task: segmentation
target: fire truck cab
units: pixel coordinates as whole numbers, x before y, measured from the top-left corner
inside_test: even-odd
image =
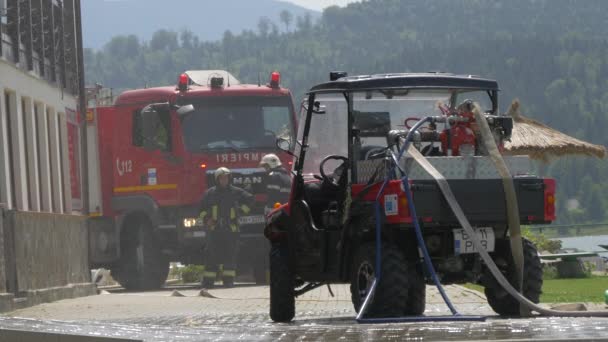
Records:
[[[268,246],[263,236],[265,195],[263,186],[265,173],[257,164],[266,153],[276,153],[287,167],[292,159],[276,147],[277,138],[292,139],[295,128],[295,109],[290,91],[280,86],[280,73],[272,72],[269,84],[242,84],[228,72],[220,70],[186,71],[180,76],[177,86],[171,86],[127,91],[118,96],[112,105],[91,108],[87,116],[89,130],[90,204],[93,217],[89,221],[91,267],[111,268],[113,277],[126,289],[151,289],[160,287],[166,279],[170,261],[200,265],[207,232],[198,219],[199,204],[205,191],[214,184],[213,171],[222,166],[231,168],[233,185],[242,187],[256,196],[256,207],[246,216],[240,217],[240,256],[239,271],[252,266],[257,283],[266,280]]]

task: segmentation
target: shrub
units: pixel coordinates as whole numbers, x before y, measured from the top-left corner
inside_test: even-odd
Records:
[[[544,234],[540,233],[532,233],[528,227],[523,227],[522,232],[522,236],[526,238],[532,242],[537,248],[539,252],[545,251],[551,253],[557,253],[561,249],[562,245],[561,240],[552,240],[547,238]]]
[[[204,266],[198,265],[186,265],[188,266],[182,267],[180,273],[182,282],[186,283],[199,282],[201,281],[203,274],[204,270]]]
[[[543,279],[546,280],[555,279],[559,278],[557,270],[555,266],[554,265],[544,264],[543,267]]]

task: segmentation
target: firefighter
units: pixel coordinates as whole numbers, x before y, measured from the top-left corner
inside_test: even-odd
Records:
[[[231,185],[230,180],[231,171],[227,168],[219,167],[214,174],[216,185],[205,192],[201,204],[200,218],[209,231],[208,239],[204,254],[205,269],[203,275],[202,285],[206,288],[213,287],[220,264],[223,265],[222,278],[224,287],[233,287],[236,274],[236,264],[237,260],[239,231],[238,218],[240,214],[246,214],[250,212],[250,206],[253,201],[253,196],[246,191]]]
[[[272,210],[275,203],[283,203],[287,202],[291,188],[291,179],[287,171],[283,168],[280,160],[276,154],[266,154],[260,161],[259,166],[263,167],[267,172],[267,176],[265,181],[266,185],[266,192],[268,196],[268,200],[265,209],[266,214]]]

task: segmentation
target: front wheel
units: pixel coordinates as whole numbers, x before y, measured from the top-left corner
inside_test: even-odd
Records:
[[[522,239],[523,243],[524,264],[523,281],[523,295],[532,302],[538,303],[542,292],[543,278],[543,274],[541,262],[536,248],[533,243],[526,239]],[[520,306],[518,301],[504,290],[497,282],[490,287],[486,287],[484,291],[489,304],[495,312],[502,316],[518,316],[520,313]],[[516,271],[511,252],[509,240],[502,240],[496,245],[495,258],[496,265],[501,268],[506,277],[513,286],[517,288],[516,281]]]
[[[417,265],[412,263],[409,269],[409,284],[408,301],[405,310],[406,315],[420,316],[424,313],[426,305],[426,283],[423,271],[421,265]]]
[[[160,288],[166,281],[169,270],[169,259],[161,253],[160,245],[152,233],[149,222],[142,218],[133,218],[125,222],[125,226],[121,235],[121,256],[117,265],[112,268],[112,275],[126,290],[151,290]]]
[[[270,316],[273,321],[278,322],[289,322],[295,317],[295,304],[294,281],[289,265],[289,252],[286,245],[278,244],[273,244],[270,253]]]
[[[408,304],[408,293],[409,289],[408,274],[408,265],[402,253],[394,247],[388,244],[383,244],[381,255],[381,278],[365,314],[366,317],[397,317],[403,315]],[[370,290],[376,274],[377,273],[375,261],[376,251],[375,244],[369,243],[360,247],[357,252],[351,267],[351,298],[355,309],[358,313]]]

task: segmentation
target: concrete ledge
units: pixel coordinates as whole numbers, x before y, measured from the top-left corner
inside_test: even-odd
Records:
[[[80,284],[70,284],[66,286],[24,291],[19,293],[19,297],[15,297],[13,294],[0,294],[0,312],[5,312],[20,309],[27,307],[59,300],[88,296],[97,294],[96,287],[90,283],[84,283]]]
[[[12,311],[14,306],[13,303],[14,299],[14,295],[11,293],[0,293],[0,312],[3,312]]]
[[[141,341],[143,340],[126,339],[81,335],[72,335],[51,333],[14,330],[0,330],[0,341],[38,342],[124,342]]]

